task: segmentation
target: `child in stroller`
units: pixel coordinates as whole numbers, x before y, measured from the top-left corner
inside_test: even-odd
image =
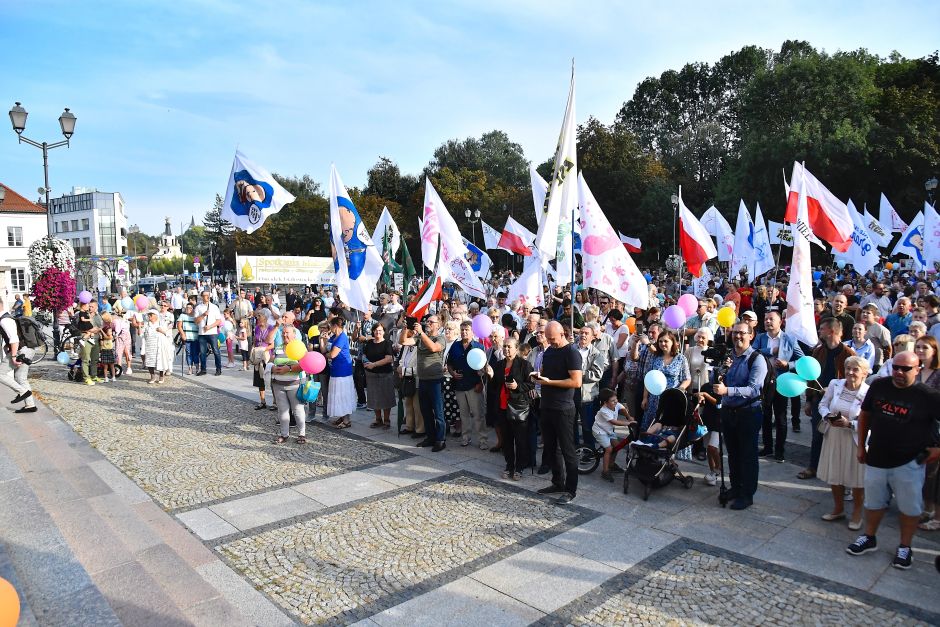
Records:
[[[638,440],[630,443],[630,454],[624,476],[624,493],[628,493],[630,474],[634,475],[643,487],[643,497],[646,501],[653,489],[664,486],[677,479],[688,489],[692,487],[694,479],[690,476],[685,476],[680,469],[675,458],[677,452],[691,443],[692,439],[699,436],[697,425],[698,420],[692,412],[684,392],[676,387],[667,390],[661,395],[654,422],[646,433]]]

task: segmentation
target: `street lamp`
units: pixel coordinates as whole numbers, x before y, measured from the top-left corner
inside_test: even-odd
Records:
[[[475,224],[479,222],[481,218],[481,213],[478,208],[472,211],[470,209],[466,209],[464,213],[465,216],[471,225],[472,231],[472,241],[475,246]]]
[[[676,253],[676,231],[677,221],[679,202],[679,197],[674,193],[671,197],[671,203],[673,207],[673,219],[674,217],[673,226],[673,255],[677,254]]]
[[[925,183],[925,189],[928,196],[929,202],[933,207],[934,203],[934,195],[938,185],[938,180],[935,176],[928,179]]]
[[[9,116],[14,130],[18,136],[18,141],[41,149],[43,153],[44,173],[44,187],[45,203],[47,214],[47,228],[49,236],[53,235],[53,229],[51,225],[51,212],[49,204],[49,194],[50,190],[48,168],[48,150],[63,146],[69,146],[70,139],[74,133],[76,118],[67,107],[59,118],[60,127],[65,140],[53,143],[37,142],[26,137],[22,134],[25,129],[28,113],[22,106],[20,102],[16,102],[9,112]]]

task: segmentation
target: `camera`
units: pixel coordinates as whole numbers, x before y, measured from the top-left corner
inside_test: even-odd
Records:
[[[702,356],[705,362],[713,368],[716,376],[721,377],[726,373],[728,367],[726,364],[727,360],[730,356],[730,347],[727,342],[723,333],[719,333],[714,340],[708,342],[708,348],[702,351]]]
[[[16,359],[20,362],[27,365],[27,366],[32,365],[33,361],[25,356],[25,355],[21,353],[16,356]]]
[[[409,331],[413,331],[418,321],[416,317],[406,316],[406,327]]]

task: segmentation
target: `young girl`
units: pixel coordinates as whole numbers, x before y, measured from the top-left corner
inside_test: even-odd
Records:
[[[249,343],[248,339],[250,334],[249,327],[249,318],[243,318],[240,322],[237,332],[238,349],[242,359],[243,372],[249,370]]]
[[[116,379],[114,366],[116,359],[115,355],[114,332],[114,327],[111,313],[104,312],[101,317],[104,323],[101,332],[99,361],[102,365],[104,374],[104,382],[114,382]]]
[[[233,350],[236,339],[233,335],[235,321],[231,310],[226,308],[223,312],[224,322],[223,328],[225,333],[225,346],[227,354],[227,359],[226,368],[234,368],[235,366],[234,354]]]
[[[636,423],[623,405],[619,403],[616,393],[607,387],[599,392],[598,400],[601,405],[592,428],[592,433],[598,444],[604,448],[604,453],[602,469],[602,478],[612,483],[613,479],[610,470],[612,447],[612,440],[622,439],[615,433],[614,426],[627,426]]]

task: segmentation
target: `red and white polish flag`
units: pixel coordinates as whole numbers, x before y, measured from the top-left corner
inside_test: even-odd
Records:
[[[801,181],[805,186],[805,192],[809,223],[813,233],[830,244],[835,252],[846,252],[853,242],[854,222],[846,204],[837,198],[814,176],[800,163],[795,161],[788,196],[788,201],[784,221],[797,224],[799,195],[798,191]]]
[[[511,217],[509,217],[502,233],[498,244],[498,248],[514,253],[529,257],[532,253],[530,247],[535,239],[535,235]]]
[[[691,273],[696,277],[701,277],[705,262],[718,256],[718,252],[710,235],[707,230],[685,205],[682,199],[680,186],[678,195],[679,203],[679,243],[682,256]]]
[[[618,232],[621,241],[628,252],[633,253],[638,253],[642,252],[642,246],[640,238],[632,238]]]

